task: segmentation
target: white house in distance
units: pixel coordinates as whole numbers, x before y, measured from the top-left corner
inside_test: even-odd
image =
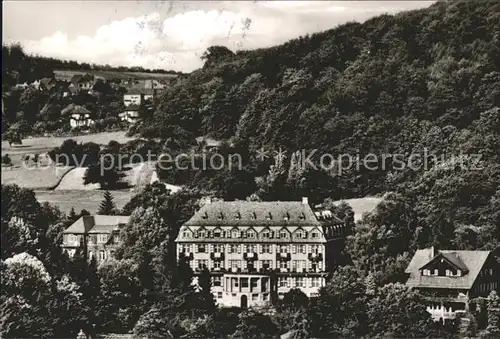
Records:
[[[126,94],[124,94],[124,105],[127,106],[134,104],[139,106],[145,99],[144,96],[143,91],[137,88],[133,88],[128,90]]]
[[[140,107],[136,104],[131,104],[127,106],[126,107],[124,111],[125,112],[119,113],[119,117],[121,121],[127,122],[133,124],[137,122],[140,118]]]
[[[82,127],[89,127],[95,124],[95,121],[91,117],[91,112],[83,106],[78,105],[70,104],[62,111],[62,115],[70,115],[70,124],[71,128]]]

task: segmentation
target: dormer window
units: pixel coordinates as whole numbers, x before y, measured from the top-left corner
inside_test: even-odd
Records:
[[[296,237],[296,238],[300,239],[305,238],[305,232],[301,230],[300,230],[298,231],[297,231],[295,235]]]
[[[287,238],[288,236],[288,232],[285,230],[281,230],[279,233],[279,237],[282,238]]]
[[[236,214],[235,212],[235,219],[240,220],[241,219],[241,215],[238,211]]]
[[[459,270],[447,269],[446,272],[446,276],[453,277],[457,277],[461,276],[461,270]]]
[[[220,214],[218,216],[218,220],[223,220],[224,217],[222,212],[220,212]]]
[[[290,216],[288,212],[284,214],[286,215],[283,216],[283,220],[288,221],[290,218]]]
[[[299,215],[299,219],[301,220],[305,220],[305,215],[306,214],[302,213]]]
[[[256,216],[255,212],[252,212],[251,216],[250,214],[250,219],[252,220],[256,220]]]
[[[220,230],[217,230],[213,231],[213,236],[216,238],[220,238],[221,236],[221,232]]]
[[[239,233],[238,230],[234,229],[231,231],[231,237],[233,238],[237,238],[239,237]]]
[[[269,212],[267,216],[266,215],[266,220],[272,220],[272,216],[270,212]]]
[[[208,219],[208,215],[206,211],[202,216],[202,219]]]
[[[249,238],[254,238],[254,234],[255,235],[253,230],[248,230],[246,233],[246,237]]]

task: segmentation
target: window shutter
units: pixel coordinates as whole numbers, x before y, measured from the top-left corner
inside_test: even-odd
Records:
[[[297,246],[296,245],[292,245],[292,252],[294,255],[297,251]]]
[[[237,247],[237,253],[240,254],[241,252],[241,245],[236,245]]]

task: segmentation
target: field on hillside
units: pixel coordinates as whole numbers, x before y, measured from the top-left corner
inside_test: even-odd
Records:
[[[382,200],[381,198],[373,197],[367,197],[363,198],[359,198],[342,200],[346,202],[353,208],[355,214],[354,218],[356,222],[357,221],[361,220],[364,214],[373,211],[376,207]],[[335,201],[334,203],[337,205],[341,203],[341,201]]]
[[[24,139],[23,138],[22,145],[17,145],[9,146],[8,141],[2,141],[2,146],[1,150],[2,154],[9,154],[13,164],[18,166],[21,162],[22,155],[33,154],[31,155],[44,153],[52,149],[61,145],[66,139],[72,139],[78,142],[93,142],[99,144],[107,144],[112,140],[122,143],[132,140],[135,138],[125,136],[126,132],[122,131],[119,132],[113,132],[92,134],[76,136],[60,137],[36,137]]]
[[[84,209],[88,210],[91,213],[96,213],[103,198],[104,191],[75,190],[69,191],[52,191],[40,190],[35,192],[37,200],[41,203],[48,202],[52,205],[57,206],[63,213],[68,213],[73,207],[77,213]],[[128,191],[124,190],[125,191],[111,191],[117,208],[121,209],[137,192]]]
[[[74,75],[90,73],[96,76],[102,77],[106,79],[121,79],[125,80],[130,78],[134,78],[140,80],[150,79],[163,80],[174,78],[177,76],[173,74],[154,73],[134,72],[105,71],[95,71],[91,70],[87,71],[71,70],[55,70],[54,72],[56,79],[61,80],[69,81]]]
[[[20,166],[12,168],[2,167],[1,183],[5,185],[10,184],[16,184],[21,187],[35,189],[51,189],[58,185],[61,179],[67,173],[72,169],[72,167],[62,166],[48,166],[44,168],[31,168]]]

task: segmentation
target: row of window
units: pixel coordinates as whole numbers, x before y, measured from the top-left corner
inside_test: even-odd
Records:
[[[490,283],[486,283],[478,285],[478,292],[481,293],[488,292],[488,293],[494,290],[498,290],[497,289],[499,286],[500,285],[496,282],[492,282]]]
[[[262,244],[183,244],[179,246],[180,252],[189,253],[223,253],[227,250],[228,253],[273,253],[273,247],[276,246],[274,250],[277,253],[291,253],[293,254],[300,253],[304,254],[309,253],[317,254],[322,253],[322,245],[317,244],[307,245],[302,244],[284,245]]]
[[[101,250],[97,252],[98,258],[99,261],[103,261],[108,259],[107,251]],[[94,257],[94,253],[91,251],[89,251],[89,258],[93,258]],[[114,250],[111,254],[112,255],[114,254]]]
[[[301,277],[278,277],[278,287],[296,288],[319,287],[321,287],[321,278],[319,277],[313,277],[309,278]]]
[[[97,234],[97,243],[103,243],[101,244],[107,243],[109,239],[109,235],[107,234]],[[67,241],[70,242],[80,242],[80,237],[82,236],[71,234],[70,233],[67,237]]]
[[[314,263],[308,260],[279,261],[275,264],[273,260],[256,260],[253,264],[249,263],[245,260],[228,260],[228,265],[226,268],[224,261],[203,259],[199,260],[195,260],[190,264],[193,269],[201,270],[208,267],[208,270],[229,268],[233,270],[241,269],[245,270],[252,268],[257,270],[262,269],[290,269],[294,271],[300,272],[304,270],[311,271],[322,270],[323,266],[322,262]]]
[[[266,221],[267,220],[272,220],[274,219],[279,220],[279,217],[275,215],[275,216],[270,212],[268,212],[265,216]],[[223,212],[219,212],[217,215],[217,220],[223,220],[227,217],[226,216]],[[233,215],[234,219],[239,220],[243,219],[242,218],[241,213],[236,211]],[[291,215],[287,212],[282,215],[282,219],[286,221],[290,220]],[[253,212],[249,214],[250,220],[257,220],[257,213]],[[305,220],[306,217],[304,213],[299,214],[299,220]],[[208,213],[206,212],[202,215],[202,219],[209,219]]]
[[[485,269],[480,272],[480,276],[492,276],[494,273],[492,268],[488,268],[490,269]]]
[[[422,275],[426,276],[442,276],[454,277],[458,277],[462,275],[462,272],[459,270],[452,270],[446,269],[444,273],[444,275],[442,274],[440,275],[440,273],[438,269],[431,270],[427,269],[425,269],[422,271]]]
[[[270,299],[269,293],[257,294],[259,293],[255,293],[251,295],[251,300],[253,301],[257,301],[261,299],[263,301],[269,301]],[[223,297],[223,292],[217,292],[216,294],[216,298],[218,299],[222,299]],[[232,293],[232,297],[236,297],[237,295],[236,293]]]
[[[254,229],[249,229],[242,231],[236,228],[227,231],[219,228],[212,230],[206,230],[202,228],[192,232],[188,230],[184,230],[182,234],[183,238],[239,238],[258,239],[256,238],[265,239],[290,239],[292,235],[289,231],[283,228],[279,231],[273,231],[266,229],[258,233]],[[292,233],[295,239],[306,239],[309,233],[302,229],[299,229]],[[310,232],[310,238],[317,239],[320,237],[320,233],[317,229]]]

